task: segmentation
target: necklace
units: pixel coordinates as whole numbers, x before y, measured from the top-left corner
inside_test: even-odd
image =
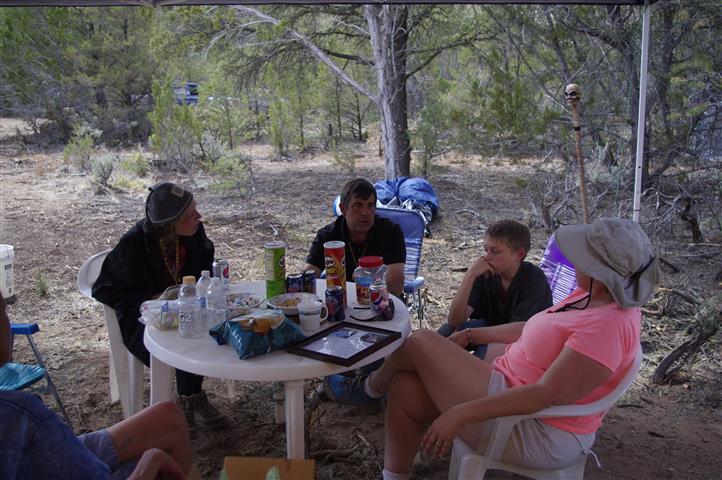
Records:
[[[357,268],[359,265],[357,259],[354,253],[354,246],[353,242],[350,242],[349,247],[350,252],[355,265]],[[360,259],[361,258],[365,255],[366,249],[368,245],[368,238],[364,245],[361,254],[358,258]]]
[[[179,242],[176,236],[175,245],[175,264],[174,269],[171,265],[169,261],[168,251],[166,242],[162,238],[160,241],[163,259],[166,267],[174,283],[179,285],[180,281],[178,277],[178,273],[180,269],[180,255]]]

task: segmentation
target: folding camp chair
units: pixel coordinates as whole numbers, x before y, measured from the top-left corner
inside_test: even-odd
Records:
[[[416,312],[419,320],[419,327],[423,329],[423,323],[425,316],[423,298],[421,290],[425,283],[424,277],[418,275],[425,228],[425,219],[417,210],[382,207],[377,200],[376,215],[390,220],[399,225],[404,234],[406,247],[406,260],[404,268],[404,292],[409,298],[408,304],[410,313]],[[340,196],[336,196],[332,207],[333,213],[337,216],[341,216],[340,203]]]
[[[417,210],[386,208],[376,207],[376,216],[389,219],[400,226],[404,234],[406,249],[406,261],[404,267],[404,292],[409,298],[409,311],[417,313],[420,328],[423,328],[424,314],[424,303],[421,289],[425,284],[424,277],[418,276],[425,228],[425,222],[423,217]]]
[[[575,268],[563,254],[556,243],[555,236],[551,235],[542,257],[540,264],[540,268],[544,272],[550,287],[554,304],[558,303],[572,293],[576,287]]]
[[[127,418],[143,409],[144,378],[143,373],[143,363],[128,351],[123,342],[115,311],[109,306],[103,304],[105,320],[110,344],[109,372],[111,401],[116,402],[120,399],[124,417]],[[106,250],[91,257],[84,262],[78,274],[78,287],[81,293],[92,300],[92,286],[99,274],[103,263],[110,250]]]
[[[34,387],[34,389],[44,393],[51,393],[54,398],[65,421],[72,429],[72,425],[45,363],[32,337],[32,335],[39,331],[39,327],[37,323],[22,324],[11,323],[11,329],[12,341],[15,335],[25,335],[28,341],[37,361],[37,365],[33,364],[24,364],[11,362],[6,364],[0,368],[0,391],[14,391],[23,390],[32,386],[44,378],[46,381],[46,387]]]
[[[454,439],[449,476],[449,480],[482,480],[488,469],[502,470],[537,479],[552,480],[583,480],[587,454],[582,454],[572,465],[556,470],[542,470],[527,468],[507,463],[501,460],[510,435],[515,425],[523,419],[585,416],[608,411],[633,383],[640,369],[643,356],[639,345],[634,361],[625,375],[615,389],[602,398],[589,404],[553,406],[532,414],[503,417],[497,420],[484,454],[478,452],[458,437]]]

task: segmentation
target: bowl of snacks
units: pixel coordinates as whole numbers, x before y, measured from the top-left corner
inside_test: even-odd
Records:
[[[297,305],[303,300],[318,300],[318,297],[314,293],[300,292],[297,293],[288,293],[275,296],[271,298],[267,301],[268,305],[283,312],[286,316],[293,315],[298,315]]]
[[[230,293],[226,295],[226,301],[229,312],[229,318],[235,317],[248,314],[253,310],[256,309],[262,305],[265,299],[262,295],[241,292],[239,293]]]

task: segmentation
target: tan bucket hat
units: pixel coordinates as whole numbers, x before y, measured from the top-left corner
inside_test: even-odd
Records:
[[[638,307],[645,303],[652,294],[659,279],[659,263],[649,239],[637,222],[619,218],[602,218],[590,224],[562,226],[555,233],[555,239],[562,252],[575,268],[605,285],[619,305],[627,308]]]

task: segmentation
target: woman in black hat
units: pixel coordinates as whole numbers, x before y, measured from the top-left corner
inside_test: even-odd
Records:
[[[146,218],[136,223],[120,240],[104,261],[100,274],[93,286],[92,294],[95,299],[113,308],[116,312],[124,344],[133,355],[149,366],[150,356],[143,343],[144,325],[139,322],[141,304],[147,300],[156,298],[168,287],[180,284],[183,276],[192,275],[198,278],[202,270],[211,270],[214,254],[214,245],[206,236],[193,196],[190,192],[170,182],[161,182],[152,187],[146,201]],[[224,420],[220,413],[208,401],[202,389],[203,377],[180,370],[176,370],[177,393],[190,427],[196,426],[202,429],[211,429],[223,426]]]

